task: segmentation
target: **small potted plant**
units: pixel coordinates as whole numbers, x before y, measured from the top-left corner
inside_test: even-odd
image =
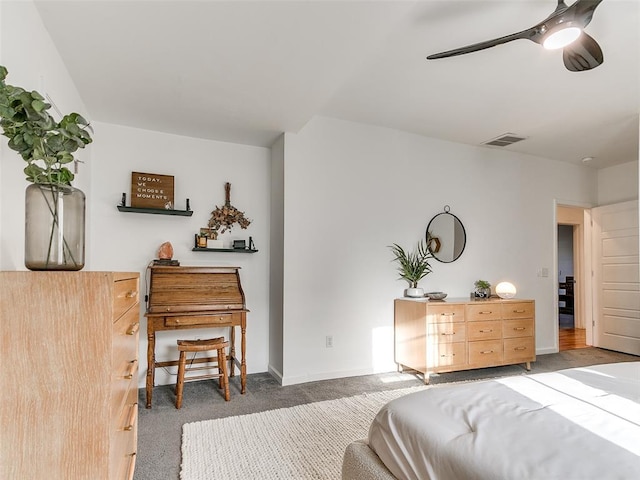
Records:
[[[422,288],[418,288],[418,282],[431,272],[431,267],[428,261],[433,257],[423,239],[418,244],[413,252],[405,251],[400,245],[396,244],[391,245],[390,247],[394,255],[394,260],[399,262],[398,270],[400,274],[400,278],[408,282],[410,287],[405,290],[405,296],[410,297],[424,297],[424,292]]]
[[[474,282],[475,290],[475,298],[489,298],[491,295],[491,286],[489,282],[484,280],[478,280]]]

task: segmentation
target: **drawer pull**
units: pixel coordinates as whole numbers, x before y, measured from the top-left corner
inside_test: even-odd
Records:
[[[517,331],[521,331],[527,329],[524,327],[514,327],[513,330]]]
[[[132,379],[134,373],[137,368],[138,361],[137,359],[130,362],[129,363],[129,369],[127,373],[125,374],[124,379]]]
[[[135,420],[137,416],[138,408],[137,409],[138,405],[139,404],[135,403],[129,406],[130,409],[126,424],[122,430],[129,431],[133,430],[135,424]]]
[[[490,351],[482,351],[479,353],[484,354],[490,354],[495,352],[492,350],[488,350]]]
[[[491,329],[487,330],[479,330],[480,333],[490,333],[494,331]]]
[[[132,335],[136,334],[139,330],[139,322],[134,322],[136,323],[131,324],[129,328],[126,332],[127,335]]]
[[[134,298],[136,297],[138,292],[136,291],[130,290],[125,294],[125,298]]]
[[[132,480],[133,478],[136,460],[136,453],[134,452],[130,454],[129,453],[130,458],[129,461],[129,465],[126,478],[128,480]]]
[[[440,335],[447,336],[451,336],[456,334],[455,332],[447,333],[449,332],[444,332]]]
[[[525,313],[525,310],[513,310],[513,313]]]
[[[440,316],[455,316],[455,312],[449,313],[444,312],[440,314],[442,315]]]
[[[441,358],[453,357],[455,356],[455,352],[454,354],[443,354],[442,353]]]
[[[491,311],[480,311],[479,314],[490,314],[493,312]]]
[[[520,351],[525,350],[528,348],[524,347],[515,347],[514,350],[516,351]]]

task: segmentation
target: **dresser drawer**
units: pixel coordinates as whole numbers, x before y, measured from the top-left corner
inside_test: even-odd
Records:
[[[465,314],[467,321],[498,320],[502,318],[502,314],[500,304],[496,303],[487,303],[480,301],[476,304],[467,304]]]
[[[138,278],[132,278],[114,282],[114,298],[113,321],[117,320],[119,317],[133,306],[138,303],[139,297]]]
[[[503,320],[503,338],[526,337],[534,337],[534,323],[533,319],[517,319],[515,320]]]
[[[429,342],[430,345],[440,343],[464,342],[466,338],[466,326],[464,322],[450,322],[448,323],[439,323],[429,324],[427,333],[432,338]]]
[[[440,304],[436,305],[427,305],[427,319],[428,323],[457,322],[463,322],[465,312],[464,305],[459,305]]]
[[[456,342],[454,343],[443,343],[439,344],[427,352],[427,361],[428,369],[438,369],[436,368],[446,369],[446,367],[455,367],[464,365],[466,362],[466,342]]]
[[[137,389],[131,391],[127,398],[126,403],[118,414],[113,417],[117,420],[113,426],[111,434],[110,463],[110,471],[117,474],[112,477],[119,480],[129,478],[130,469],[134,468],[131,461],[135,462],[135,455],[137,451],[137,432],[138,416]]]
[[[535,341],[533,337],[524,337],[520,338],[510,338],[504,340],[504,360],[513,362],[522,361],[531,361],[535,360]]]
[[[204,326],[208,325],[227,324],[233,323],[231,324],[239,325],[241,320],[241,313],[233,313],[231,312],[227,313],[223,313],[207,315],[174,316],[165,318],[165,327],[188,326],[196,326],[200,325]]]
[[[534,318],[534,304],[531,302],[508,302],[503,304],[503,314],[502,318],[506,319],[529,318]]]
[[[503,358],[503,349],[502,340],[480,340],[482,341],[469,342],[469,363],[473,366],[478,366],[499,364]]]
[[[467,336],[469,341],[482,340],[490,340],[502,338],[502,322],[499,320],[491,320],[489,321],[477,321],[468,323],[468,331]]]
[[[123,361],[129,361],[138,358],[139,318],[139,312],[137,308],[133,308],[126,313],[113,324],[112,351],[112,364],[115,366]]]

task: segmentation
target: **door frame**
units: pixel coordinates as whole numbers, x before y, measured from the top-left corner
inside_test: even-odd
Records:
[[[574,312],[574,318],[581,316],[584,320],[584,325],[586,329],[586,345],[593,345],[593,340],[592,281],[591,236],[592,232],[591,225],[591,210],[592,206],[578,203],[554,199],[554,209],[553,213],[554,225],[553,241],[554,317],[554,346],[555,352],[559,352],[559,324],[558,259],[558,243],[557,226],[561,224],[566,225],[574,225],[573,246],[575,287]],[[575,224],[573,220],[568,220],[559,213],[559,207],[564,207],[582,210],[582,214]]]

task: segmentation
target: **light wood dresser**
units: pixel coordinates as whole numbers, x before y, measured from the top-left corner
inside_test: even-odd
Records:
[[[0,310],[2,385],[0,448],[0,479],[11,479],[117,480],[133,478],[137,441],[137,397],[139,306],[139,274],[108,272],[0,272]]]
[[[430,374],[522,363],[530,370],[530,362],[535,361],[535,304],[533,300],[512,299],[508,300],[499,299],[475,300],[456,299],[440,301],[404,298],[395,300],[394,313],[395,361],[401,370],[409,369],[423,373],[427,384]]]

